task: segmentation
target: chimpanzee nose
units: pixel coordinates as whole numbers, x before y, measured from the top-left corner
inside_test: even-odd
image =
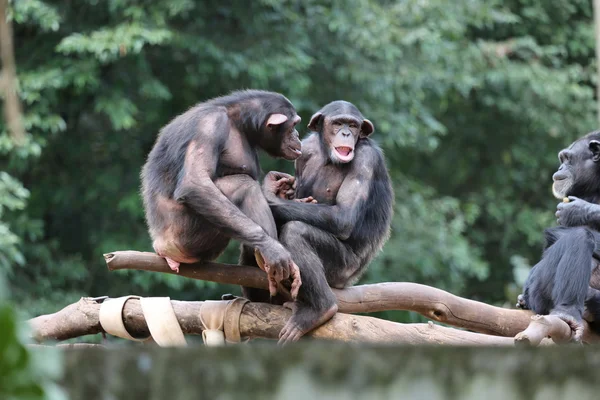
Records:
[[[558,156],[561,163],[563,163],[571,158],[572,154],[572,152],[568,150],[563,150],[559,152]]]
[[[343,136],[350,136],[351,132],[346,130],[343,130],[342,132]]]

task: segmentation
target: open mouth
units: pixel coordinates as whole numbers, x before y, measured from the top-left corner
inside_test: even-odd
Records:
[[[348,160],[352,159],[353,155],[353,150],[351,147],[343,146],[338,146],[340,147],[335,147],[335,149],[339,157],[343,160]]]
[[[298,156],[302,155],[302,151],[300,149],[294,148],[290,146],[288,147],[292,152],[293,153]]]

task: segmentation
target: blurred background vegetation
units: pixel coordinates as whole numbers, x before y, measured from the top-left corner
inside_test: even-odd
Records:
[[[169,296],[182,300],[214,299],[227,292],[239,293],[239,289],[171,276],[139,272],[108,273],[101,254],[115,250],[151,250],[139,194],[140,170],[161,126],[196,103],[243,87],[280,91],[296,105],[305,126],[311,114],[330,100],[344,99],[355,103],[376,126],[375,138],[385,151],[396,194],[392,237],[361,283],[385,281],[417,281],[492,304],[512,306],[529,267],[535,263],[541,252],[543,228],[554,223],[555,204],[549,188],[559,149],[596,127],[594,98],[595,72],[592,0],[550,1],[538,0],[440,0],[412,1],[360,0],[266,0],[249,1],[135,0],[19,0],[10,2],[19,88],[27,134],[25,144],[16,146],[2,124],[0,138],[0,270],[6,277],[14,305],[29,315],[52,312],[84,296],[139,294],[143,296]],[[262,157],[263,170],[292,170],[293,164]],[[237,261],[237,245],[233,243],[220,260],[227,262]],[[387,317],[398,320],[415,319],[406,313],[388,313]]]

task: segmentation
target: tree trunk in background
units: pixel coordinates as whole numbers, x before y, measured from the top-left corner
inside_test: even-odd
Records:
[[[16,144],[23,144],[25,136],[22,118],[20,102],[17,93],[17,87],[16,68],[15,64],[11,22],[7,19],[8,4],[8,0],[0,0],[0,55],[2,62],[2,71],[0,77],[0,90],[4,99],[4,115],[11,135]]]

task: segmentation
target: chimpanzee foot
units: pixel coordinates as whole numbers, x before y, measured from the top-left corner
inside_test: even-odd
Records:
[[[583,320],[574,316],[569,313],[562,310],[551,311],[550,315],[558,316],[562,320],[568,324],[571,329],[572,333],[572,341],[577,343],[581,342],[584,330]]]
[[[524,310],[528,310],[529,308],[525,301],[524,296],[523,294],[519,294],[517,298],[517,300],[516,307]]]
[[[170,268],[177,273],[179,273],[179,269],[180,263],[171,259],[167,257],[165,257],[166,260]]]
[[[293,310],[293,314],[280,332],[278,344],[284,345],[299,340],[303,335],[320,326],[326,322],[334,316],[338,308],[335,304],[325,311],[316,310],[297,303],[288,302],[283,305]]]

